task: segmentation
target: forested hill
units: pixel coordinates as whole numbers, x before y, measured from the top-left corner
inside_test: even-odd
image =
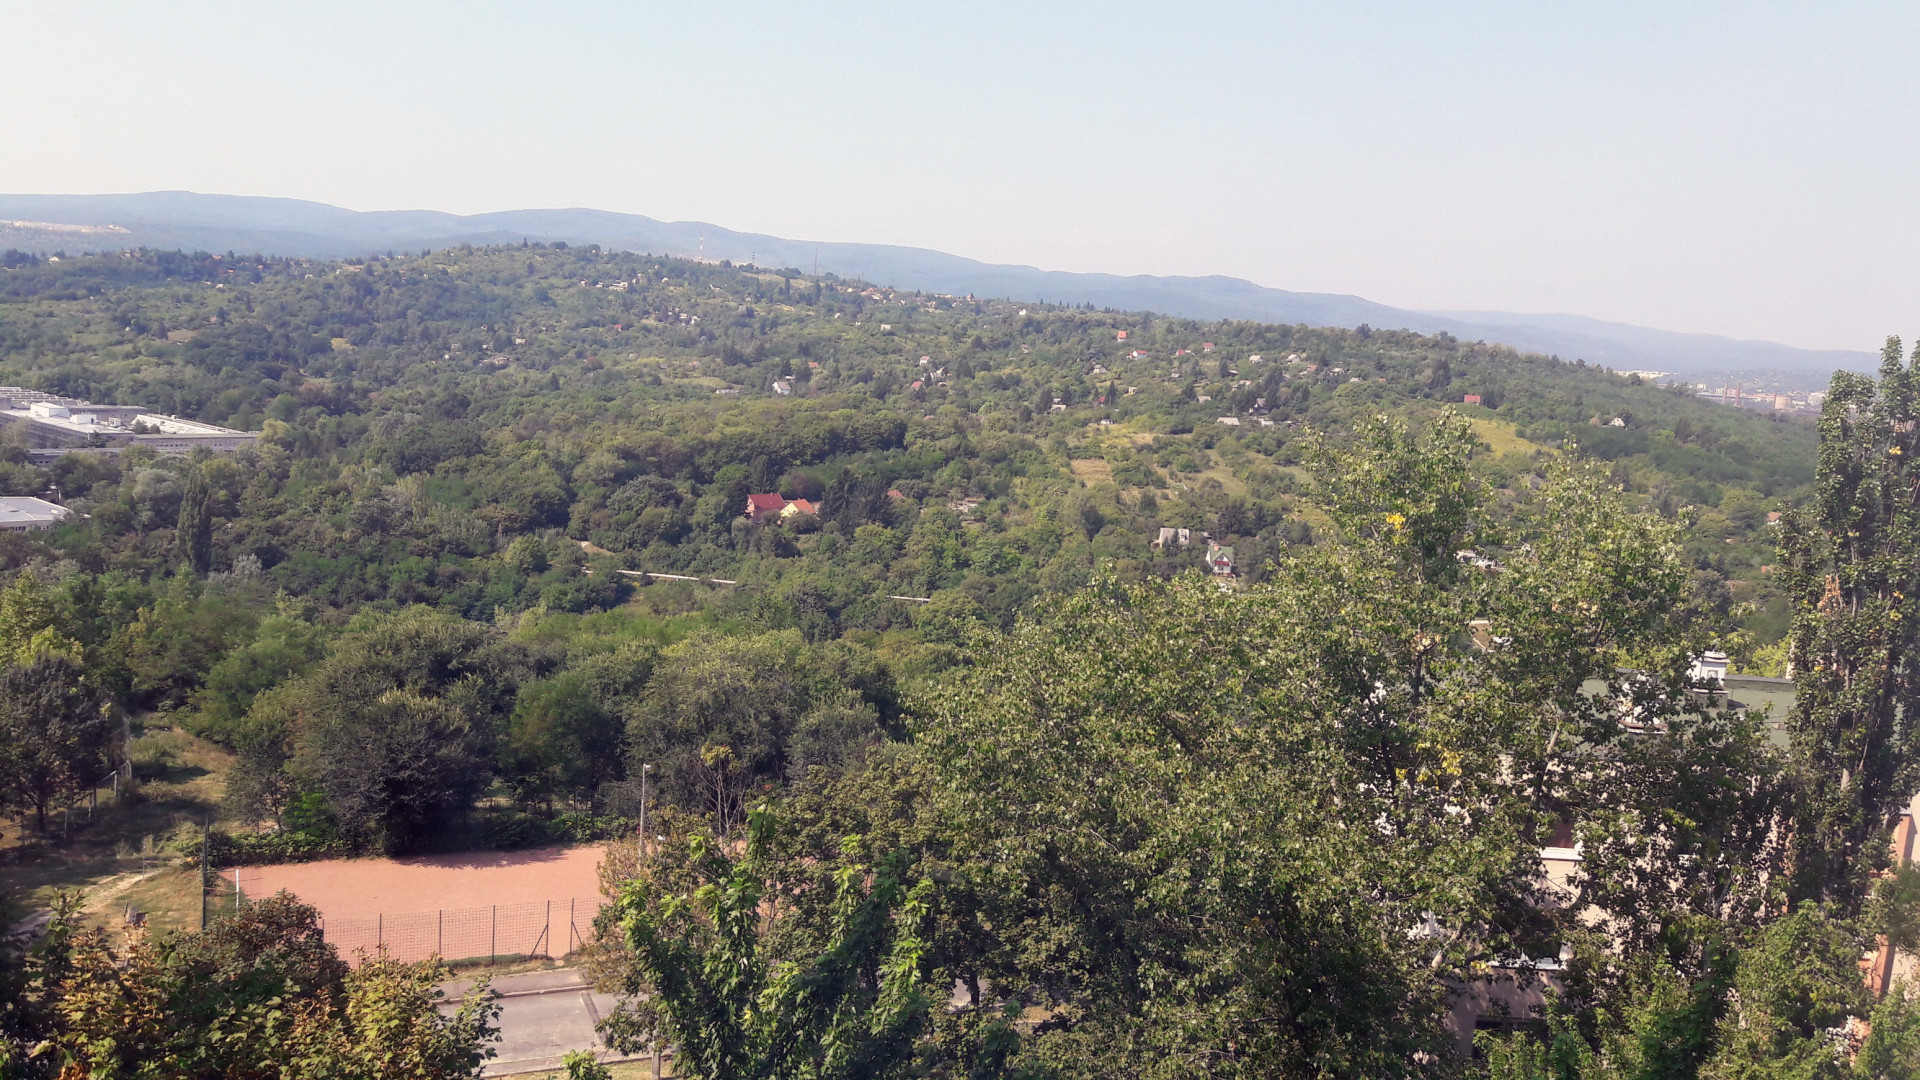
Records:
[[[9,495],[57,489],[84,515],[54,534],[5,537],[8,568],[75,558],[90,571],[153,584],[178,567],[181,499],[209,499],[213,524],[209,572],[247,575],[334,609],[427,602],[479,619],[544,604],[552,612],[614,607],[627,588],[616,567],[729,578],[742,588],[706,601],[727,614],[800,629],[810,637],[917,635],[957,607],[1007,621],[1036,595],[1077,589],[1104,562],[1124,577],[1198,570],[1205,546],[1152,548],[1160,526],[1200,529],[1233,548],[1242,581],[1260,579],[1267,556],[1331,526],[1300,502],[1302,435],[1311,428],[1338,435],[1364,414],[1462,410],[1486,445],[1475,466],[1504,506],[1524,505],[1546,458],[1568,447],[1612,462],[1614,479],[1661,512],[1689,521],[1690,555],[1730,643],[1744,658],[1785,629],[1785,608],[1768,583],[1773,541],[1766,514],[1801,494],[1813,475],[1812,425],[1718,406],[1602,369],[1412,333],[1194,321],[1091,309],[894,292],[839,278],[557,246],[478,248],[338,263],[140,251],[46,260],[9,251],[0,274],[0,382],[265,431],[258,449],[211,462],[73,455],[41,468],[10,448],[0,478]],[[818,511],[756,526],[741,517],[749,492],[813,501]],[[887,597],[936,597],[927,611]]]
[[[989,263],[934,250],[881,244],[793,240],[695,221],[671,221],[591,209],[533,209],[462,215],[422,210],[361,212],[304,200],[173,191],[115,195],[0,195],[0,245],[44,254],[130,248],[269,252],[280,256],[331,259],[452,246],[555,241],[619,250],[807,267],[905,289],[1137,309],[1205,320],[1236,319],[1341,327],[1366,324],[1504,343],[1520,349],[1587,359],[1623,369],[1654,369],[1725,380],[1731,372],[1784,378],[1797,388],[1836,369],[1872,372],[1879,361],[1872,352],[1807,349],[1700,333],[1677,333],[1571,315],[1483,311],[1437,312],[1398,308],[1353,295],[1283,290],[1227,276],[1112,275]]]

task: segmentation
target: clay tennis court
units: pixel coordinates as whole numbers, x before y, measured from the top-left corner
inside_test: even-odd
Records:
[[[596,868],[604,853],[600,845],[403,858],[342,859],[239,869],[242,892],[257,899],[285,890],[318,909],[329,920],[369,916],[595,897],[599,892]],[[234,869],[221,873],[231,883]]]
[[[565,956],[590,935],[592,917],[601,902],[597,872],[604,848],[588,846],[389,859],[342,859],[237,869],[241,891],[250,898],[262,898],[284,890],[320,910],[327,938],[346,951],[383,945],[401,959],[413,960],[436,954],[451,958],[503,955]],[[221,874],[230,889],[237,870],[225,870]]]

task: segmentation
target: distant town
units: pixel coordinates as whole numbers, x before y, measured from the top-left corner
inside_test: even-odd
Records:
[[[1831,373],[1783,372],[1766,372],[1722,373],[1703,376],[1682,376],[1672,372],[1652,370],[1621,370],[1616,373],[1625,376],[1637,376],[1646,381],[1689,386],[1701,398],[1749,410],[1814,414],[1819,412],[1826,396],[1825,388]]]

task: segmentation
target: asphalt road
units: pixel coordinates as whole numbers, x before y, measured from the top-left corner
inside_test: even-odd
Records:
[[[501,1009],[497,1022],[500,1030],[496,1056],[484,1066],[483,1076],[498,1076],[558,1069],[562,1055],[572,1050],[593,1049],[605,1060],[627,1060],[603,1046],[595,1031],[595,1023],[616,1005],[617,997],[593,992],[580,973],[569,968],[501,976],[491,983]],[[443,985],[449,999],[457,1000],[473,980],[461,980]]]

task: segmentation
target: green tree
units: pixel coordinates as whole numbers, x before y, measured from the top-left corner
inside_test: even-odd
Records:
[[[1700,1073],[1712,1080],[1747,1080],[1751,1078],[1840,1078],[1850,1071],[1844,1042],[1850,1017],[1865,1018],[1873,1007],[1860,973],[1859,960],[1867,941],[1854,928],[1809,904],[1768,923],[1751,946],[1741,951],[1716,1054]]]
[[[676,1046],[675,1070],[703,1080],[790,1077],[882,1079],[915,1075],[917,1040],[927,1028],[934,1001],[923,956],[923,930],[935,886],[929,879],[912,880],[898,857],[871,866],[849,858],[831,871],[831,885],[797,901],[807,914],[793,914],[786,904],[773,905],[775,926],[767,927],[766,901],[778,893],[773,871],[774,817],[763,806],[750,814],[744,850],[735,858],[711,838],[694,837],[689,855],[689,889],[669,890],[642,879],[627,885],[617,914],[632,963],[627,990],[649,995],[611,1026],[622,1049],[639,1050],[648,1036]],[[782,928],[781,921],[804,924],[810,915],[818,925]]]
[[[327,632],[284,607],[282,613],[263,618],[249,643],[233,649],[207,669],[203,685],[191,698],[198,712],[190,723],[197,734],[232,746],[257,695],[302,673],[323,656]]]
[[[47,832],[47,812],[65,798],[79,794],[107,775],[113,764],[113,753],[118,733],[102,694],[86,682],[79,665],[67,656],[52,653],[28,664],[9,667],[0,673],[0,801],[11,807],[32,811],[39,832]]]
[[[127,672],[129,696],[141,705],[170,707],[185,704],[197,692],[210,669],[224,657],[228,650],[251,639],[265,599],[245,590],[207,583],[181,573],[167,583],[166,591],[140,610],[131,622],[116,629],[107,646],[114,664]]]
[[[262,727],[289,722],[287,771],[293,791],[320,793],[338,824],[354,839],[386,849],[403,849],[443,830],[465,813],[489,779],[493,739],[512,701],[513,682],[493,658],[490,629],[423,607],[362,618],[329,645],[327,656],[306,677],[256,701],[252,712],[262,714]],[[288,721],[264,716],[270,708]]]
[[[623,725],[617,712],[607,710],[583,672],[567,671],[522,688],[499,750],[501,772],[521,802],[550,804],[555,797],[576,800],[589,798],[601,783],[620,778]]]
[[[188,567],[196,574],[205,574],[210,567],[212,555],[212,489],[202,467],[189,468],[182,495],[175,531],[175,554],[180,563]]]
[[[612,1072],[589,1051],[568,1051],[563,1057],[562,1066],[565,1071],[567,1080],[612,1080]]]
[[[1891,828],[1920,784],[1920,678],[1914,671],[1920,643],[1920,507],[1911,494],[1920,481],[1920,374],[1902,361],[1900,341],[1887,341],[1879,382],[1847,372],[1836,372],[1820,420],[1820,453],[1814,501],[1786,515],[1782,544],[1784,584],[1795,605],[1790,654],[1798,694],[1787,726],[1792,738],[1794,798],[1789,837],[1792,895],[1858,911],[1872,876],[1887,864]]]
[[[22,571],[6,589],[0,592],[0,661],[16,664],[30,664],[38,657],[51,653],[68,655],[78,659],[80,649],[68,634],[69,617],[62,596],[30,571]]]
[[[437,985],[451,974],[437,963],[402,965],[380,952],[350,971],[321,936],[316,911],[282,894],[163,944],[136,932],[125,949],[113,949],[104,931],[79,927],[73,904],[63,904],[31,964],[32,1034],[40,1042],[26,1061],[0,1061],[10,1075],[31,1075],[40,1062],[56,1066],[61,1077],[124,1077],[157,1080],[273,1080],[293,1076],[323,1080],[392,1076],[437,1080],[472,1077],[492,1051],[486,1047],[497,1011],[482,985],[450,1009]]]
[[[749,636],[695,635],[664,650],[643,695],[628,709],[627,743],[630,775],[647,762],[654,766],[662,799],[683,809],[710,814],[718,822],[740,822],[752,789],[802,774],[807,764],[831,764],[855,755],[880,738],[881,707],[891,703],[891,687],[883,667],[837,643],[809,647],[797,631],[784,630]]]
[[[1493,957],[1550,953],[1559,947],[1537,883],[1539,832],[1580,795],[1569,757],[1619,723],[1620,707],[1671,712],[1662,691],[1638,685],[1623,670],[1684,668],[1685,647],[1670,631],[1687,579],[1667,525],[1626,512],[1598,470],[1567,462],[1550,478],[1537,521],[1509,540],[1500,574],[1465,571],[1451,553],[1486,529],[1463,424],[1443,419],[1421,437],[1386,423],[1321,452],[1327,502],[1348,543],[1289,554],[1269,584],[1233,594],[1191,577],[1164,584],[1101,583],[992,642],[919,705],[916,744],[935,780],[935,807],[962,868],[986,888],[985,941],[971,961],[1008,993],[1050,1009],[1055,1018],[1022,1054],[1076,1075],[1192,1075],[1247,1076],[1414,1075],[1419,1054],[1443,1054],[1444,977],[1468,979]],[[1485,648],[1468,631],[1480,617],[1493,628]]]

